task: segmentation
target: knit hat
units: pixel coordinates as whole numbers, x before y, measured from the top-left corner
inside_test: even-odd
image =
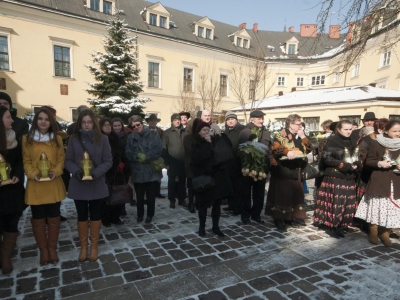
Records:
[[[173,113],[175,114],[172,114],[171,118],[171,122],[175,120],[176,119],[180,120],[180,115],[177,113]]]
[[[12,103],[11,98],[7,93],[1,92],[0,93],[0,99],[6,100],[9,104],[10,106],[10,110],[12,107]]]
[[[210,128],[210,124],[209,124],[205,122],[201,122],[197,125],[196,130],[196,132],[199,133],[202,129],[202,128],[206,127]]]
[[[225,116],[225,121],[230,118],[235,118],[237,121],[237,116],[234,112],[230,111],[227,111],[226,115]]]

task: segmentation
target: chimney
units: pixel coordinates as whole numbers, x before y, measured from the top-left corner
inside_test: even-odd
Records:
[[[346,45],[349,46],[351,45],[352,35],[352,31],[354,26],[354,22],[350,22],[348,27],[348,31],[346,39]]]
[[[253,26],[253,32],[257,33],[258,31],[258,23],[254,23]]]
[[[283,91],[279,91],[278,95],[281,96],[283,96]]]
[[[300,36],[303,37],[317,37],[317,34],[318,28],[316,24],[301,24],[300,27]]]
[[[329,28],[329,38],[333,39],[337,39],[340,38],[340,27],[341,29],[340,25],[331,25]]]
[[[376,87],[376,83],[370,83],[369,86],[374,87]]]
[[[243,23],[239,25],[239,28],[246,29],[246,23]]]
[[[294,26],[290,26],[292,27],[289,27],[289,32],[292,33],[294,32]]]
[[[292,87],[291,91],[294,92],[296,91],[296,87]]]

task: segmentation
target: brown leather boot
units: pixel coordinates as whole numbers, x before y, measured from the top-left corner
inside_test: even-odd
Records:
[[[50,263],[56,264],[59,260],[57,253],[57,247],[60,228],[60,216],[53,218],[47,218],[48,230],[48,243],[47,248],[48,246],[49,259]]]
[[[384,246],[388,247],[392,246],[392,243],[389,237],[389,236],[391,229],[386,228],[382,227],[381,228],[381,240],[384,245]]]
[[[33,219],[32,217],[31,222],[34,236],[37,244],[40,250],[40,263],[41,265],[45,265],[49,263],[49,256],[47,244],[46,222],[46,218],[38,219]]]
[[[88,244],[88,237],[89,223],[88,221],[78,222],[77,221],[80,244],[81,247],[80,252],[78,257],[78,261],[83,262],[87,260]]]
[[[370,224],[369,229],[369,242],[373,244],[378,244],[379,240],[378,239],[378,225]]]
[[[90,242],[91,240],[90,247],[90,255],[89,260],[92,262],[96,261],[98,257],[98,242],[100,233],[101,225],[101,220],[97,221],[90,221]]]
[[[18,232],[3,232],[3,242],[1,248],[2,257],[1,259],[2,269],[2,273],[6,275],[10,274],[13,270],[13,267],[11,261],[12,252],[14,248],[18,236]]]

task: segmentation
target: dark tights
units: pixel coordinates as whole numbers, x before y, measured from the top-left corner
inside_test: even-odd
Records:
[[[221,199],[217,200],[214,200],[212,206],[211,215],[213,223],[213,228],[219,228],[219,221],[221,213]],[[209,204],[208,200],[204,202],[199,202],[198,205],[198,213],[200,224],[200,228],[205,228],[207,213],[207,209]]]
[[[35,219],[42,219],[47,217],[50,218],[54,218],[60,216],[60,208],[61,202],[57,202],[57,203],[46,204],[38,205],[31,205],[32,218]]]
[[[96,199],[94,200],[74,200],[74,201],[78,216],[78,221],[81,222],[87,221],[89,219],[89,215],[91,221],[97,221],[101,220],[101,204],[103,200],[104,199]]]

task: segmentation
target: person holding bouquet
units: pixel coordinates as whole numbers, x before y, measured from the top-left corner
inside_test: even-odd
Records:
[[[272,174],[265,212],[273,217],[275,225],[278,229],[285,230],[286,224],[290,226],[296,226],[292,220],[304,220],[306,217],[304,198],[304,191],[303,184],[301,180],[301,170],[305,168],[307,164],[307,159],[306,155],[312,151],[312,146],[305,134],[302,125],[301,117],[296,114],[292,114],[287,117],[285,124],[285,129],[275,135],[272,147]],[[304,225],[304,221],[300,222]]]

